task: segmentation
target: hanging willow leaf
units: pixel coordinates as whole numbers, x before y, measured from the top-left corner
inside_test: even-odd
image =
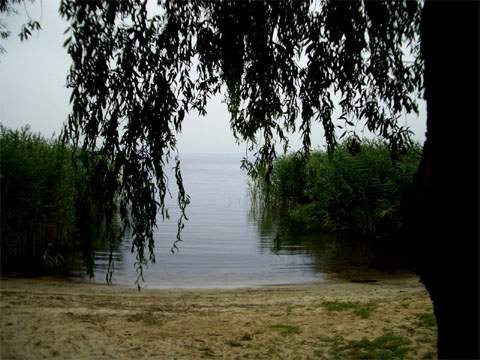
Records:
[[[246,159],[241,164],[251,173],[268,177],[279,144],[287,150],[289,133],[299,131],[303,140],[303,150],[306,155],[311,147],[311,129],[314,122],[322,123],[329,151],[333,151],[337,142],[333,114],[337,106],[347,127],[363,121],[369,130],[387,139],[394,153],[409,146],[408,133],[396,122],[400,113],[416,110],[415,95],[422,87],[421,64],[418,54],[420,1],[323,1],[319,2],[277,1],[159,1],[154,15],[143,1],[95,1],[61,0],[60,12],[69,23],[67,50],[73,61],[67,81],[72,91],[72,109],[65,131],[69,140],[82,145],[84,149],[100,151],[111,164],[109,168],[117,181],[111,181],[118,201],[128,205],[133,238],[132,249],[136,253],[139,278],[143,275],[143,265],[154,260],[153,231],[157,223],[157,214],[166,215],[165,197],[168,192],[166,166],[176,150],[176,137],[186,114],[193,110],[204,116],[208,99],[221,92],[227,101],[232,130],[237,140],[246,142],[248,148],[254,151],[253,161]],[[179,191],[178,202],[181,212],[178,222],[179,231],[171,250],[176,248],[186,218],[185,210],[190,198],[185,194],[178,159],[175,166],[176,183]]]

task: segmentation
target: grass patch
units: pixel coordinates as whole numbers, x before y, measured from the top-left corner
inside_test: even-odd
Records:
[[[283,336],[288,336],[301,333],[301,331],[299,327],[294,325],[282,324],[276,324],[271,326],[270,327],[270,328],[276,331]]]
[[[350,342],[348,351],[354,359],[377,359],[381,360],[396,359],[404,359],[409,350],[410,339],[409,339],[391,334],[385,334],[371,341],[365,338],[359,341],[354,341]]]
[[[436,325],[436,320],[434,314],[429,312],[425,312],[427,313],[422,313],[417,315],[418,325],[422,327],[429,328],[434,328]]]
[[[411,348],[410,346],[411,342],[409,339],[390,333],[385,333],[385,334],[372,340],[366,338],[356,341],[346,341],[342,338],[336,337],[332,339],[332,350],[334,359],[343,359],[368,360],[372,359],[379,360],[398,360],[405,359]]]
[[[375,310],[377,306],[374,304],[369,303],[365,304],[358,303],[354,302],[326,302],[322,305],[329,311],[337,311],[335,312],[344,311],[352,311],[356,315],[364,319],[368,318],[373,310]]]

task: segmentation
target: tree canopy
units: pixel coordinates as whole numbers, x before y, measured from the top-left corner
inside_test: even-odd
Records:
[[[220,93],[225,94],[232,130],[237,140],[244,141],[255,154],[252,162],[245,159],[243,164],[253,175],[258,166],[266,167],[268,175],[279,144],[288,147],[288,133],[301,132],[304,154],[311,148],[310,134],[313,121],[322,123],[329,150],[333,150],[336,143],[335,127],[341,128],[342,136],[352,136],[359,125],[387,140],[393,155],[410,145],[410,131],[397,122],[401,114],[418,110],[415,102],[422,85],[422,64],[419,53],[420,2],[414,1],[247,1],[160,1],[156,4],[144,1],[91,1],[61,0],[60,13],[69,23],[65,45],[73,61],[67,81],[72,90],[72,110],[65,129],[66,138],[92,152],[101,152],[108,160],[109,166],[103,177],[113,190],[112,207],[119,203],[123,214],[128,214],[133,237],[132,251],[136,251],[139,272],[146,261],[154,261],[153,234],[158,215],[169,216],[164,199],[169,194],[167,167],[176,151],[176,138],[186,114],[194,110],[205,116],[208,99]],[[179,158],[175,157],[175,175],[178,188],[178,202],[182,214],[178,221],[180,231],[186,218],[185,210],[190,198],[183,189]],[[334,118],[334,107],[341,109],[341,117]]]

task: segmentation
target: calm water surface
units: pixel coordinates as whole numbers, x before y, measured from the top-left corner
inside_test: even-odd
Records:
[[[163,222],[159,219],[159,225],[155,234],[156,250],[156,263],[149,265],[144,274],[145,282],[144,286],[148,288],[235,287],[276,284],[287,284],[323,281],[327,272],[343,258],[352,258],[351,251],[346,251],[339,245],[338,241],[327,236],[315,235],[293,234],[279,242],[274,240],[278,232],[277,225],[263,220],[251,207],[247,175],[240,168],[240,155],[183,155],[182,160],[182,170],[185,187],[191,198],[191,203],[187,209],[188,220],[182,234],[183,241],[179,245],[179,251],[173,255],[170,250],[176,236],[178,212],[175,205],[175,193],[172,191],[173,199],[168,200],[171,218]],[[135,286],[136,273],[134,269],[135,257],[130,251],[131,247],[130,240],[127,236],[115,254],[116,259],[113,280],[114,285]],[[99,251],[95,254],[97,267],[94,281],[104,282],[108,253]],[[174,178],[169,183],[175,184]]]

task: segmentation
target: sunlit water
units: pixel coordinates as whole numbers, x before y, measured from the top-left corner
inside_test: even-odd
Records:
[[[327,236],[315,235],[291,235],[280,244],[274,240],[278,230],[275,225],[267,226],[251,208],[247,174],[240,169],[240,156],[228,155],[183,155],[182,160],[182,170],[185,187],[192,200],[187,210],[188,220],[182,234],[183,242],[179,243],[179,251],[172,255],[170,249],[176,236],[178,211],[175,204],[175,193],[169,201],[170,220],[160,221],[155,236],[155,247],[156,262],[145,269],[143,286],[149,288],[200,288],[231,287],[318,282],[324,281],[326,272],[330,271],[332,261],[338,263],[342,257],[353,257],[349,251],[342,251],[339,257],[338,243]],[[115,254],[115,268],[112,282],[117,285],[134,286],[138,275],[135,271],[135,257],[131,252],[131,241],[127,236]],[[104,282],[108,253],[99,251],[96,255],[96,273],[93,281]],[[175,180],[171,179],[170,183],[174,186]]]

